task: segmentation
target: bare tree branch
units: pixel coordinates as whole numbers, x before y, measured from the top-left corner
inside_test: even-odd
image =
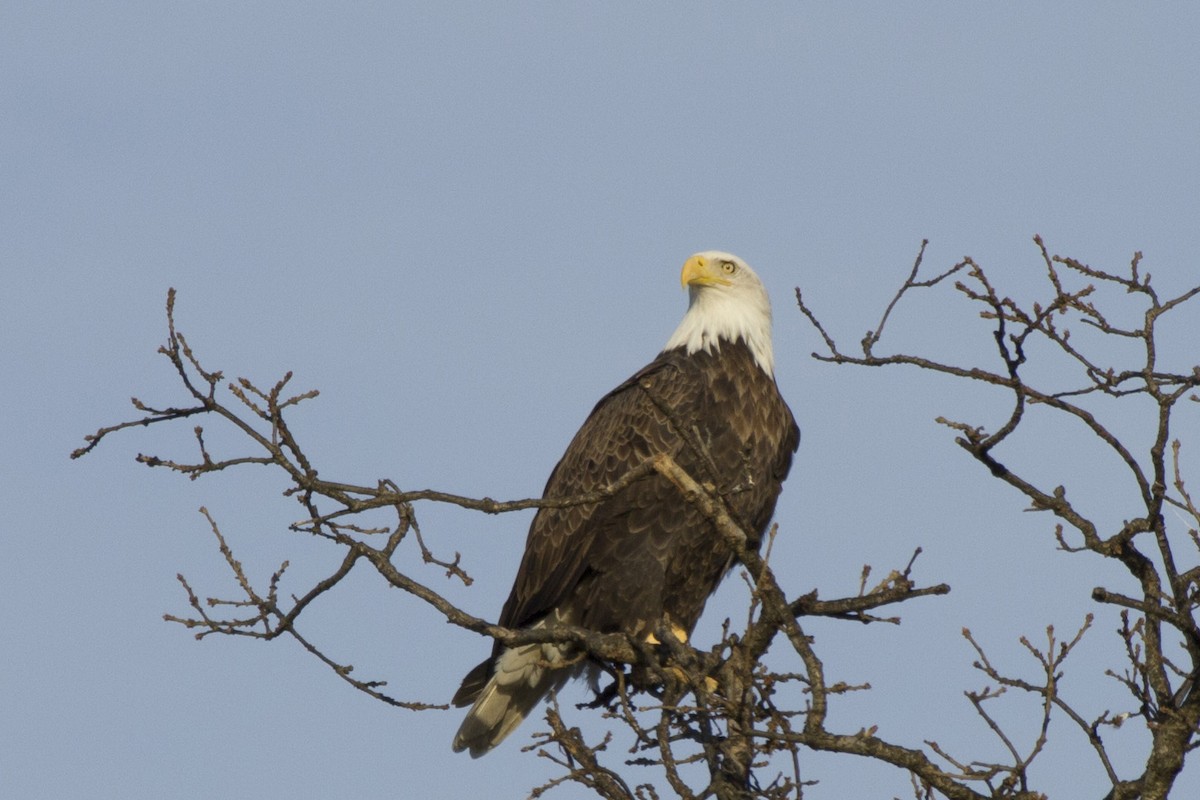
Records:
[[[1123,700],[1089,710],[1063,693],[1067,659],[1094,622],[1091,614],[1071,638],[1062,639],[1047,625],[1043,643],[1019,642],[1037,668],[1014,675],[999,670],[970,631],[963,632],[989,685],[964,694],[997,743],[1001,758],[976,758],[930,738],[917,748],[881,738],[873,723],[838,731],[830,711],[843,695],[872,688],[830,676],[815,639],[804,630],[809,617],[898,624],[895,605],[950,592],[946,583],[918,587],[913,575],[916,556],[869,587],[872,568],[863,567],[856,596],[820,600],[818,587],[785,586],[770,565],[771,531],[764,553],[731,512],[728,497],[739,490],[711,464],[691,475],[666,455],[648,459],[600,491],[569,498],[500,500],[468,497],[433,489],[403,489],[388,479],[360,483],[322,478],[289,420],[291,410],[318,397],[316,390],[293,391],[291,372],[267,388],[205,368],[175,324],[175,291],[167,297],[168,339],[161,349],[183,388],[187,402],[152,405],[133,398],[137,418],[96,429],[71,456],[77,459],[121,431],[192,420],[195,454],[185,457],[138,454],[137,461],[194,479],[250,465],[279,471],[290,482],[285,495],[302,509],[290,532],[322,541],[339,555],[333,570],[287,593],[282,586],[295,582],[286,559],[261,583],[248,574],[212,515],[201,508],[238,594],[203,598],[179,575],[190,613],[164,616],[203,639],[217,633],[263,640],[290,638],[356,690],[395,707],[421,711],[445,705],[389,696],[384,680],[361,680],[300,630],[306,611],[335,593],[352,572],[364,569],[419,600],[434,617],[508,645],[566,642],[611,682],[586,707],[611,727],[597,738],[568,723],[555,700],[531,750],[561,771],[530,794],[537,798],[569,785],[612,800],[802,798],[809,781],[801,769],[809,750],[869,758],[907,773],[916,798],[1040,798],[1032,767],[1047,762],[1055,716],[1071,720],[1066,732],[1086,738],[1112,799],[1167,798],[1200,738],[1200,511],[1188,490],[1171,421],[1180,399],[1197,400],[1200,366],[1171,370],[1160,363],[1159,323],[1200,293],[1200,286],[1163,300],[1135,253],[1127,269],[1112,272],[1052,254],[1037,237],[1047,292],[1037,303],[1019,303],[1002,292],[980,265],[968,257],[927,279],[921,275],[927,242],[923,242],[909,272],[853,355],[843,349],[797,289],[797,305],[825,344],[817,360],[836,365],[908,367],[997,389],[1007,399],[1007,411],[992,424],[938,417],[960,447],[993,476],[1057,518],[1050,540],[1066,553],[1118,563],[1129,577],[1122,586],[1094,588],[1097,613],[1116,617],[1126,663],[1105,669]],[[434,588],[430,576],[471,586],[461,553],[439,553],[437,532],[427,535],[417,520],[422,503],[448,504],[486,514],[595,504],[652,475],[664,477],[712,524],[743,571],[750,595],[744,621],[726,624],[719,642],[704,651],[664,630],[655,643],[573,627],[513,631],[467,613]],[[1048,485],[1027,465],[1044,443],[1025,436],[1034,413],[1058,415],[1117,465],[1137,501],[1115,529],[1093,520],[1066,474],[1059,485]],[[883,351],[889,324],[916,291],[942,293],[977,310],[990,355],[979,363],[952,363],[930,355]],[[1134,719],[1145,725],[1151,741],[1139,774],[1122,775],[1102,735]],[[1118,432],[1107,414],[1132,397],[1152,410],[1152,436],[1145,442]],[[1034,732],[1021,737],[1005,727],[997,709],[1017,694],[1039,701]],[[198,418],[236,433],[233,453],[214,452]],[[1129,315],[1106,299],[1114,290],[1140,311],[1140,324],[1117,324]],[[1133,364],[1115,361],[1132,341],[1141,352]],[[706,453],[701,438],[684,431],[697,455]],[[616,753],[621,736],[632,742],[625,757]],[[1092,668],[1073,659],[1071,670]]]

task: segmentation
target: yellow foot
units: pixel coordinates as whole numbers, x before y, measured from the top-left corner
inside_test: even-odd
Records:
[[[672,624],[670,628],[672,635],[676,638],[678,642],[686,644],[688,641],[688,632],[680,626]],[[645,640],[648,644],[657,645],[661,643],[652,631],[646,635]]]

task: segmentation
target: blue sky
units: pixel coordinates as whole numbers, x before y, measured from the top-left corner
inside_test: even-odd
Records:
[[[1000,664],[1023,665],[1018,635],[1076,628],[1089,609],[1102,615],[1067,675],[1085,716],[1126,703],[1102,669],[1120,667],[1114,615],[1087,600],[1097,582],[1128,588],[1114,568],[1055,551],[1050,523],[981,472],[932,420],[941,415],[995,425],[1004,399],[911,372],[835,369],[808,358],[820,341],[794,307],[795,286],[847,344],[872,326],[926,237],[928,266],[939,271],[969,253],[1020,298],[1040,292],[1035,232],[1056,252],[1119,271],[1137,249],[1164,293],[1195,284],[1200,243],[1200,12],[1190,7],[1044,4],[568,4],[11,4],[0,11],[0,298],[5,530],[0,578],[0,785],[14,798],[518,796],[549,774],[541,761],[518,751],[533,725],[487,759],[473,762],[448,750],[460,713],[395,711],[351,690],[293,644],[193,638],[160,616],[187,610],[177,571],[205,595],[234,592],[198,507],[210,509],[253,576],[263,580],[287,557],[295,592],[336,563],[337,553],[285,531],[297,512],[275,477],[253,468],[192,483],[133,463],[137,452],[189,455],[189,427],[128,432],[77,463],[66,458],[89,431],[130,416],[129,395],[162,405],[183,401],[161,356],[166,288],[178,289],[177,321],[207,366],[268,384],[288,370],[322,396],[295,414],[296,429],[327,478],[511,498],[534,495],[594,401],[655,354],[685,309],[677,269],[697,249],[729,249],[755,265],[775,300],[778,378],[805,435],[780,507],[775,565],[790,593],[852,594],[863,562],[884,574],[922,546],[918,580],[952,583],[952,596],[913,603],[896,629],[816,621],[810,626],[835,678],[876,687],[839,703],[831,721],[851,731],[874,724],[901,743],[958,742],[969,757],[1001,756],[960,692],[983,685],[958,630],[969,625]],[[365,574],[308,614],[304,633],[404,698],[444,701],[488,646]],[[407,563],[471,612],[495,616],[512,579],[529,518],[419,507],[424,533],[442,552],[461,550],[477,584],[465,590]],[[1116,471],[1070,431],[1050,425],[1010,455],[1049,481],[1067,483],[1105,521],[1129,516]],[[991,357],[986,331],[948,297],[920,298],[894,320],[895,345],[963,359]],[[906,777],[866,763],[806,756],[811,798],[906,795]],[[1050,795],[1102,796],[1103,777],[1074,730],[1052,728],[1058,773],[1041,772]],[[1199,327],[1194,309],[1174,328],[1176,368],[1190,368]],[[1135,724],[1110,734],[1120,764],[1131,765],[1142,740]],[[711,605],[703,624],[715,627],[739,598],[733,586]],[[1181,798],[1200,789],[1195,767],[1178,785]],[[1145,428],[1119,411],[1115,424],[1137,436]],[[216,447],[237,441],[205,422]],[[1033,707],[1011,699],[1013,719]]]

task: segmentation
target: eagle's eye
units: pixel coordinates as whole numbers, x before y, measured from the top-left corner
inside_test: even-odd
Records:
[[[729,261],[722,261],[721,264],[722,269],[725,274],[732,275],[736,272],[738,266],[734,263]]]

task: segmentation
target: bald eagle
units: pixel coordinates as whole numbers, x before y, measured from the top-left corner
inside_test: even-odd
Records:
[[[799,429],[774,380],[770,304],[763,284],[747,263],[728,253],[712,251],[695,254],[685,262],[680,280],[689,292],[689,309],[657,358],[599,401],[549,477],[543,498],[566,498],[605,489],[652,456],[666,453],[698,481],[713,483],[724,495],[733,517],[757,546],[767,527],[799,441]],[[563,508],[541,508],[531,523],[523,559],[498,623],[514,629],[572,625],[602,632],[621,632],[648,639],[658,630],[670,630],[682,639],[691,634],[708,598],[732,564],[732,556],[713,525],[663,476],[653,473],[599,502]],[[455,706],[472,705],[454,739],[453,750],[479,757],[503,741],[546,694],[580,672],[581,665],[571,645],[542,643],[507,648],[497,641],[491,656],[468,673],[453,699]]]

